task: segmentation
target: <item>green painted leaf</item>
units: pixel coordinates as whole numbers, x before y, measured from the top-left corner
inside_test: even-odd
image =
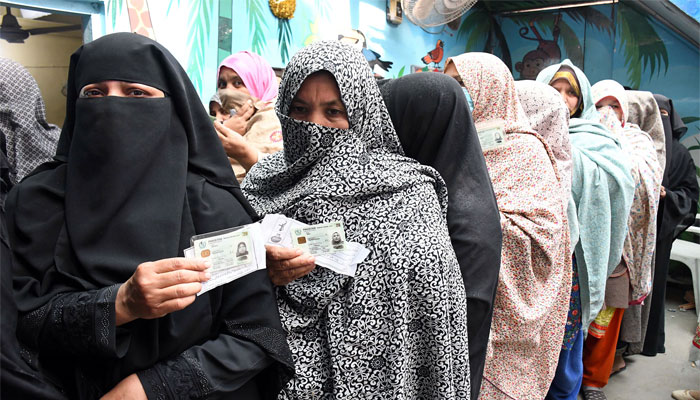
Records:
[[[196,90],[201,94],[203,91],[204,84],[203,69],[205,65],[205,53],[209,37],[212,32],[218,28],[209,23],[213,9],[213,3],[209,0],[191,0],[189,12],[192,17],[188,21],[188,28],[187,46],[189,53],[188,63],[186,70]]]
[[[694,116],[689,116],[687,117],[683,117],[682,120],[685,124],[689,124],[698,121],[700,121],[700,117]]]
[[[405,68],[406,66],[404,65],[398,72],[398,78],[402,77],[404,74]]]
[[[663,65],[664,75],[667,71],[669,62],[667,50],[663,41],[655,30],[648,15],[642,14],[628,6],[620,3],[617,8],[619,24],[621,28],[619,50],[623,52],[628,72],[628,78],[632,87],[640,87],[642,72],[648,70],[650,79],[655,75],[659,75]]]
[[[578,37],[575,32],[567,23],[560,19],[558,27],[560,28],[560,35],[566,56],[568,58],[576,65],[583,65],[583,50]]]
[[[258,54],[263,54],[266,45],[265,36],[265,29],[267,29],[267,24],[264,17],[265,4],[267,3],[260,0],[246,0],[246,7],[248,11],[248,24],[252,34],[251,49]]]
[[[113,31],[116,27],[117,17],[121,14],[123,5],[124,5],[124,0],[107,0],[107,11],[111,17],[112,27]]]
[[[280,51],[280,56],[283,63],[286,64],[289,60],[289,50],[293,37],[289,19],[278,19],[278,40]]]
[[[494,42],[488,39],[484,51],[497,55],[496,50],[500,50],[501,54],[500,57],[506,65],[511,73],[513,67],[509,48],[507,40],[505,37],[498,19],[492,16],[491,17],[491,31],[489,35],[495,36],[495,41],[496,47],[492,45]]]
[[[475,7],[462,22],[457,33],[457,39],[466,38],[465,52],[474,51],[476,50],[476,45],[479,41],[484,39],[488,33],[490,28],[490,20],[487,9],[480,7]]]

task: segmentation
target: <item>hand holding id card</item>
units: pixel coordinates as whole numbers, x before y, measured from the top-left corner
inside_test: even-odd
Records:
[[[344,275],[355,276],[357,265],[369,255],[369,250],[360,244],[346,240],[343,223],[339,221],[314,225],[308,225],[280,214],[267,214],[261,223],[261,227],[265,244],[289,248],[299,248],[305,253],[315,256],[316,264]]]
[[[197,258],[207,260],[213,264],[210,270],[211,279],[202,284],[202,289],[198,295],[219,286],[230,282],[258,270],[266,268],[265,259],[265,250],[259,223],[193,236],[191,240],[192,247],[185,249],[185,258]]]

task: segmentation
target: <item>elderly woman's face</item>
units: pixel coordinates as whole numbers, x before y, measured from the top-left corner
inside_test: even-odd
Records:
[[[341,129],[349,129],[349,122],[346,109],[341,100],[338,86],[334,78],[329,72],[321,71],[308,76],[292,101],[290,108],[289,117],[298,120],[316,123],[323,126]]]
[[[217,86],[218,89],[224,89],[237,90],[246,94],[251,95],[245,84],[242,79],[233,69],[226,67],[222,67],[219,76]]]
[[[156,88],[143,84],[121,81],[110,80],[88,84],[81,89],[80,94],[80,98],[96,98],[108,96],[142,98],[161,98],[165,97],[164,92]]]

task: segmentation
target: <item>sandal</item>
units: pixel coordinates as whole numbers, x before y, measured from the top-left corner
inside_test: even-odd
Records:
[[[607,400],[607,398],[604,392],[600,389],[584,389],[583,392],[583,396],[585,400]]]
[[[673,399],[680,400],[696,400],[700,399],[700,391],[696,390],[677,390],[672,392],[672,395]]]
[[[625,365],[618,369],[611,372],[610,377],[611,377],[625,370],[626,370],[627,366]]]

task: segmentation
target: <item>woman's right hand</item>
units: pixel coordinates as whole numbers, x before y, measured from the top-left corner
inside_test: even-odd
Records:
[[[278,286],[284,286],[290,282],[310,273],[315,267],[315,257],[303,254],[301,250],[285,248],[277,246],[272,246],[266,245],[266,251],[267,271],[272,283]]]
[[[140,264],[134,273],[118,290],[115,304],[116,320],[116,325],[119,326],[139,318],[148,319],[158,318],[175,311],[183,309],[193,303],[202,287],[201,283],[210,279],[211,275],[207,270],[211,264],[202,260],[179,258],[171,258]]]
[[[241,135],[245,135],[247,125],[255,110],[253,103],[250,100],[245,103],[238,109],[237,113],[230,118],[222,122],[223,125]]]

